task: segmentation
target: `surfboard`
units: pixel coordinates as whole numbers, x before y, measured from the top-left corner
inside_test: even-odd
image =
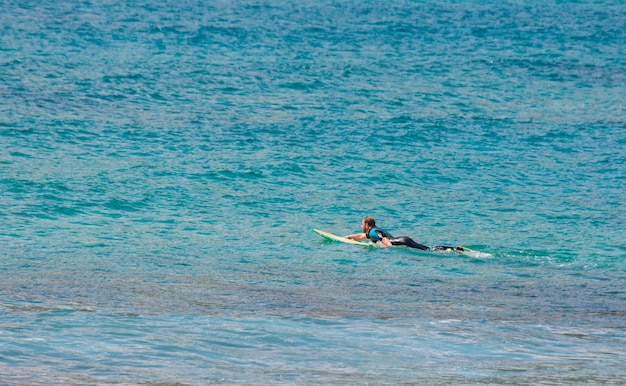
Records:
[[[311,228],[313,232],[327,239],[344,243],[348,244],[357,245],[365,247],[375,247],[379,245],[369,242],[359,241],[350,239],[327,232],[319,229]],[[468,248],[463,247],[462,246],[463,250],[445,250],[435,251],[431,250],[427,251],[415,250],[419,252],[438,253],[450,253],[463,254],[472,256],[474,255],[482,257],[491,255],[478,252]]]
[[[340,236],[335,235],[331,233],[316,229],[312,227],[312,231],[321,236],[328,239],[348,244],[357,245],[368,247],[376,246],[374,243],[368,242],[359,241],[350,239]]]

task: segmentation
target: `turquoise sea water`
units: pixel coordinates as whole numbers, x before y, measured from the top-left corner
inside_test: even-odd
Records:
[[[621,1],[311,1],[8,1],[0,6],[0,384],[624,384],[626,378],[626,7]],[[339,234],[355,233],[367,214],[395,236],[408,235],[421,243],[463,245],[479,252],[470,255],[432,254],[400,248],[368,249],[326,241],[309,230],[313,227]]]

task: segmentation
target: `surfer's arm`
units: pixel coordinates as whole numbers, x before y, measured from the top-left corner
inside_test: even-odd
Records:
[[[353,240],[364,240],[367,238],[365,233],[358,233],[356,234],[344,236],[344,238],[352,239]]]

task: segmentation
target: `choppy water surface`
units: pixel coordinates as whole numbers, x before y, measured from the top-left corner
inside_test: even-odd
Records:
[[[5,2],[0,7],[0,384],[195,384],[218,383],[257,384],[622,384],[626,378],[626,235],[626,112],[626,7],[619,2],[415,2],[411,1],[283,2],[146,2]],[[366,214],[395,235],[409,235],[421,243],[463,245],[476,251],[467,255],[423,253],[401,248],[362,248],[325,241],[310,231],[311,226],[340,234],[355,233]]]

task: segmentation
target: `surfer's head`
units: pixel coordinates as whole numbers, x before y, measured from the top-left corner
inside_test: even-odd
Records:
[[[366,233],[371,229],[375,227],[376,227],[375,220],[373,217],[365,217],[362,221],[362,229],[364,233]]]

